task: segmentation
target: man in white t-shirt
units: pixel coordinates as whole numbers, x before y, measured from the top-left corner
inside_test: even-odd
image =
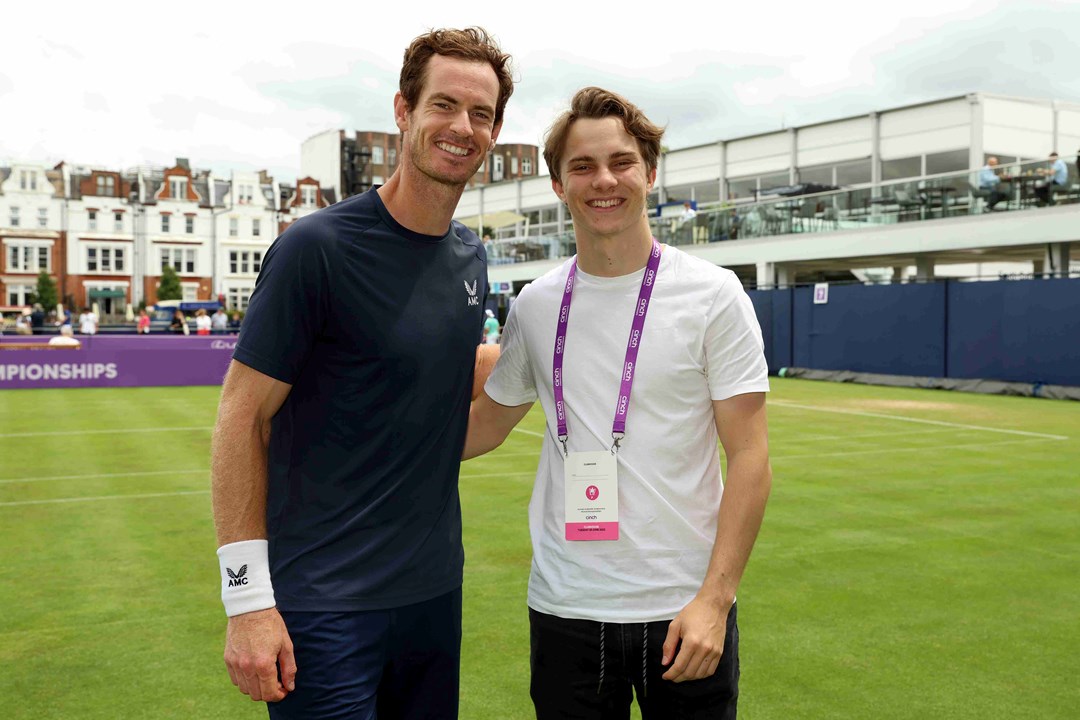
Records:
[[[770,487],[765,399],[768,383],[761,333],[748,297],[732,272],[660,244],[652,238],[645,211],[664,132],[624,98],[596,87],[580,90],[547,136],[544,152],[555,192],[567,204],[574,222],[578,255],[527,286],[516,299],[503,330],[501,358],[471,410],[465,459],[495,449],[538,398],[548,422],[529,511],[533,556],[528,595],[531,633],[531,693],[539,719],[626,717],[633,687],[644,719],[735,718],[739,676],[735,593],[759,529]],[[727,458],[727,490],[721,478],[718,437]]]
[[[86,335],[95,335],[98,329],[98,319],[96,314],[88,307],[84,307],[79,319],[80,333]]]

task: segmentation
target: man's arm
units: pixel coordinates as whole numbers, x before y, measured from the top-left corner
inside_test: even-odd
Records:
[[[481,391],[479,395],[472,403],[470,410],[467,435],[462,459],[467,460],[486,453],[500,446],[510,432],[527,413],[532,406],[531,402],[516,406],[506,406],[498,404],[488,396],[486,392]]]
[[[663,649],[663,665],[675,660],[662,678],[679,682],[708,677],[715,672],[723,652],[728,614],[761,524],[771,485],[771,470],[769,466],[765,393],[758,392],[740,395],[713,403],[716,428],[727,459],[727,470],[715,541],[706,576],[698,593],[671,623]],[[674,651],[681,641],[677,657]]]
[[[212,445],[212,486],[213,512],[219,547],[236,542],[266,538],[267,458],[271,422],[292,387],[233,360],[225,378]],[[224,657],[232,683],[254,700],[279,701],[293,688],[296,670],[291,640],[276,607],[229,617]]]

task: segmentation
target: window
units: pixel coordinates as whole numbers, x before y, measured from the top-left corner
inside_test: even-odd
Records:
[[[260,219],[256,218],[252,220],[252,237],[259,237],[261,234],[261,228]]]
[[[97,230],[97,210],[88,210],[88,230],[93,231]]]
[[[244,184],[239,186],[238,184],[237,199],[238,204],[251,204],[253,197],[253,186]]]
[[[965,149],[938,153],[926,154],[926,175],[954,172],[962,172],[968,169],[969,161],[969,151]]]
[[[515,157],[511,157],[511,177],[517,177],[518,173],[518,159],[515,155]]]
[[[751,198],[755,197],[757,185],[757,178],[744,178],[742,179],[734,179],[728,181],[728,196],[731,200]]]
[[[31,285],[7,285],[7,304],[13,306],[22,306],[29,305],[37,287]]]
[[[86,251],[86,262],[87,272],[125,272],[125,249],[111,246],[87,246]]]
[[[161,259],[162,269],[166,266],[172,266],[177,273],[195,274],[195,249],[191,248],[162,248],[161,253]]]
[[[528,157],[522,159],[522,174],[527,176],[532,174],[532,159]]]
[[[229,217],[229,237],[238,237],[238,218],[234,217]]]
[[[20,173],[20,189],[24,191],[28,189],[32,191],[37,189],[37,173],[34,171],[22,170]]]
[[[913,177],[918,177],[921,173],[921,156],[882,161],[882,180],[887,181]]]
[[[114,231],[119,232],[123,232],[123,213],[118,211],[114,212]]]
[[[227,287],[227,302],[230,309],[241,311],[246,310],[248,306],[252,289],[245,287]]]
[[[838,164],[835,169],[836,177],[836,185],[845,186],[864,184],[872,182],[872,161],[868,158],[866,159]]]
[[[382,146],[377,145],[372,147],[372,153],[371,160],[372,164],[381,165],[384,163],[384,150]]]
[[[388,165],[392,166],[396,165],[396,149],[391,147],[388,151]]]
[[[196,217],[189,215],[185,217],[185,233],[190,235],[194,233],[194,222]]]
[[[99,175],[96,177],[97,193],[98,196],[115,196],[115,178],[112,176]]]
[[[229,256],[229,262],[230,274],[258,274],[261,269],[261,263],[262,253],[257,251],[256,252],[242,251],[230,251]]]
[[[812,183],[824,185],[834,185],[833,168],[830,164],[829,166],[822,166],[802,168],[798,168],[798,179],[800,183]]]
[[[316,203],[316,187],[309,185],[301,186],[302,205],[305,207],[313,207]]]
[[[12,272],[36,272],[42,270],[51,271],[51,254],[49,245],[23,243],[7,245],[7,271]]]
[[[170,215],[166,214],[161,214],[161,233],[170,233]]]
[[[14,228],[15,227],[19,227],[20,221],[19,211],[19,207],[13,206],[10,209],[10,226]]]
[[[187,302],[193,302],[198,300],[198,284],[192,284],[184,283],[182,286],[182,301]]]
[[[496,182],[502,180],[503,176],[503,157],[500,155],[493,155],[492,158],[491,181]]]
[[[48,224],[48,208],[39,208],[38,213],[38,226],[41,228],[46,228]]]
[[[181,177],[173,177],[169,179],[170,193],[170,197],[176,199],[187,199],[187,178]]]

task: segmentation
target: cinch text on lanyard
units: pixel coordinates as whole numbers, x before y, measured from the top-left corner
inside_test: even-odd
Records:
[[[625,435],[626,421],[640,343],[651,296],[660,262],[661,247],[654,237],[652,241],[652,248],[640,288],[625,356],[618,400],[616,406],[612,432],[613,442],[612,453],[617,452],[621,440]],[[576,257],[572,262],[565,285],[558,321],[553,360],[553,385],[557,423],[558,437],[566,456],[568,434],[563,386],[563,359],[565,351],[567,326],[577,268]]]

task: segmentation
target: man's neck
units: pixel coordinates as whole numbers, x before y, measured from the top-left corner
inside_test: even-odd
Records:
[[[434,181],[410,166],[403,164],[377,191],[389,213],[401,226],[418,233],[434,236],[443,236],[447,231],[465,186],[454,186]]]
[[[577,232],[577,258],[578,266],[582,271],[591,275],[603,277],[616,277],[630,274],[642,269],[647,265],[652,246],[652,236],[647,221],[616,236],[595,236],[582,232]]]

